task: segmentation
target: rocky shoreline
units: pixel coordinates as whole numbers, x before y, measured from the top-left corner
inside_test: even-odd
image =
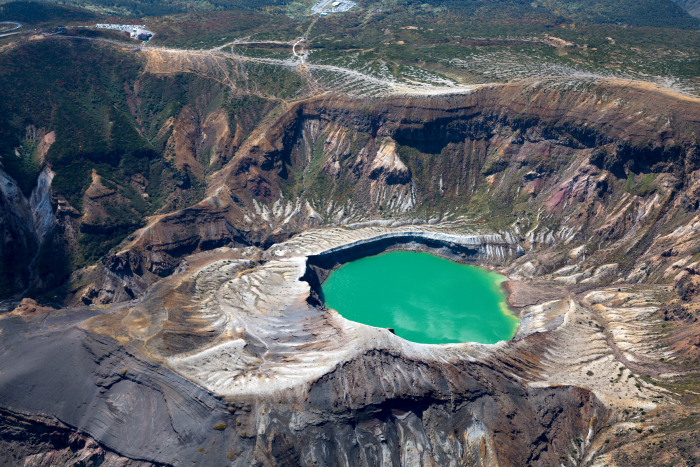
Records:
[[[501,265],[523,254],[523,249],[517,244],[512,236],[495,234],[481,235],[453,235],[427,231],[403,232],[399,231],[380,235],[336,247],[308,256],[306,260],[306,270],[301,279],[309,283],[311,287],[309,299],[316,305],[323,304],[321,285],[334,270],[346,263],[365,257],[392,251],[417,251],[426,252],[461,263],[486,264],[493,266]]]

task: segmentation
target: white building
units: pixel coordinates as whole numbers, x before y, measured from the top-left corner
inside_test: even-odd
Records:
[[[138,25],[116,24],[97,24],[96,27],[102,29],[108,29],[129,32],[131,38],[140,40],[145,41],[150,40],[154,35],[154,33],[146,29],[146,25]]]
[[[150,39],[153,35],[154,34],[150,31],[140,27],[134,27],[130,32],[130,36],[132,39],[145,40],[150,40]]]

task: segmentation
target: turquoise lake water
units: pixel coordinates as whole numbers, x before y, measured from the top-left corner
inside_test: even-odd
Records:
[[[466,342],[492,343],[511,339],[517,331],[519,319],[508,309],[505,292],[500,284],[507,279],[498,273],[474,266],[461,264],[426,253],[418,252],[398,251],[363,258],[346,264],[334,271],[322,285],[326,306],[336,310],[347,319],[376,327],[394,328],[397,335],[414,342],[436,344]]]

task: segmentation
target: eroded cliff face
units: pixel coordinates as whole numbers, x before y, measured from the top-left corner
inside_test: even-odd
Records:
[[[394,98],[371,101],[324,97],[292,104],[277,118],[260,125],[243,143],[234,158],[209,178],[206,199],[189,208],[152,218],[146,227],[135,233],[116,255],[111,256],[89,295],[97,294],[107,274],[127,272],[130,289],[139,290],[176,269],[185,254],[226,245],[268,245],[313,226],[341,224],[380,218],[431,219],[465,215],[482,219],[497,229],[521,237],[525,248],[549,254],[544,261],[533,255],[518,266],[518,274],[535,275],[557,273],[564,282],[596,281],[612,269],[627,281],[664,280],[678,267],[678,253],[689,261],[695,244],[688,226],[696,211],[693,201],[699,161],[696,131],[699,119],[697,101],[634,83],[611,82],[599,83],[573,82],[569,83],[523,83],[485,87],[467,95]],[[112,278],[109,288],[115,292],[101,301],[125,298],[120,281]],[[682,230],[661,235],[662,227],[677,226]],[[74,295],[85,297],[85,289]]]
[[[184,106],[171,118],[150,128],[135,86],[130,107],[143,129],[163,136],[166,159],[205,190],[201,201],[184,208],[185,190],[173,190],[167,203],[98,264],[73,274],[67,302],[85,306],[52,311],[25,305],[0,318],[6,371],[0,372],[3,440],[14,447],[14,459],[72,459],[66,450],[119,463],[234,465],[608,465],[634,458],[637,445],[661,430],[692,431],[672,424],[673,416],[695,417],[693,406],[683,407],[686,373],[697,364],[697,278],[700,108],[698,101],[636,83],[544,80],[483,87],[468,94],[364,100],[330,96],[285,103],[254,121],[236,121],[212,103]],[[511,301],[524,319],[515,341],[494,345],[423,346],[404,341],[388,331],[351,323],[313,299],[308,259],[327,257],[331,268],[351,246],[383,245],[389,239],[401,248],[424,247],[509,273]],[[53,228],[71,246],[71,232],[114,227],[110,209],[117,205],[125,217],[138,217],[125,193],[148,194],[148,180],[110,182],[94,171],[82,197],[81,212]],[[2,225],[12,238],[38,238],[46,215],[31,216],[30,201],[14,195],[9,180],[0,200],[15,200]],[[58,193],[53,193],[54,220],[70,211]],[[61,434],[50,444],[26,434],[47,429]],[[146,73],[172,72],[150,56]],[[47,352],[60,362],[47,385]],[[668,459],[686,462],[695,456],[677,448]],[[12,250],[18,254],[37,250],[30,242]],[[648,411],[660,415],[652,422],[644,418]],[[21,368],[10,365],[19,358],[28,363]]]
[[[72,428],[55,419],[24,415],[4,410],[0,412],[0,424],[1,442],[3,456],[0,460],[4,465],[20,465],[38,467],[48,465],[97,465],[115,467],[149,467],[159,465],[154,463],[138,461],[120,456],[105,449],[93,439],[78,433]]]
[[[547,327],[536,324],[524,331],[518,344],[496,345],[457,344],[442,347],[412,344],[387,331],[348,322],[334,312],[309,304],[310,284],[300,279],[306,268],[305,254],[343,261],[348,248],[358,251],[365,244],[382,248],[404,239],[403,248],[425,247],[489,264],[503,264],[519,254],[513,239],[463,224],[438,225],[374,226],[313,230],[266,250],[225,248],[188,257],[190,267],[155,284],[141,300],[114,306],[106,313],[97,308],[49,310],[27,301],[0,321],[0,328],[10,347],[0,358],[8,364],[21,353],[26,364],[0,373],[0,403],[12,410],[1,417],[13,460],[34,452],[37,459],[64,458],[67,441],[58,436],[58,432],[76,430],[71,443],[82,447],[74,454],[91,458],[117,452],[115,466],[129,458],[154,464],[257,465],[542,465],[579,463],[595,435],[611,420],[613,413],[592,390],[569,384],[531,384],[542,380],[539,352],[550,347]],[[45,353],[49,351],[60,364],[51,372],[53,385],[44,384]],[[52,444],[40,442],[40,432],[51,428],[57,433]],[[30,415],[37,412],[52,415],[41,420]],[[61,398],[49,395],[55,387],[61,388]],[[634,400],[644,405],[648,397],[638,394]],[[555,307],[554,315],[569,307]]]
[[[0,170],[0,217],[2,221],[3,240],[0,246],[0,273],[3,277],[0,292],[2,296],[11,296],[19,292],[30,295],[40,291],[60,286],[68,280],[70,272],[70,264],[67,264],[68,258],[64,251],[71,235],[71,211],[66,209],[61,200],[55,197],[51,185],[55,173],[46,166],[39,174],[36,183],[29,196],[25,196],[14,179]],[[52,255],[52,261],[47,261],[48,255]]]
[[[0,176],[0,200],[2,220],[0,224],[2,232],[1,268],[0,272],[4,278],[2,286],[2,294],[7,294],[22,287],[26,287],[28,280],[28,271],[25,266],[31,259],[36,248],[36,241],[31,228],[33,224],[28,202],[19,189],[14,181],[3,172]]]
[[[140,299],[109,307],[49,310],[28,301],[0,320],[0,328],[9,345],[1,357],[11,369],[0,374],[2,405],[32,421],[32,413],[52,414],[68,426],[120,456],[167,464],[244,465],[312,464],[327,465],[586,465],[607,460],[614,447],[630,445],[629,434],[619,438],[614,432],[646,426],[624,412],[675,410],[677,395],[667,390],[669,366],[659,365],[659,358],[680,355],[648,342],[660,339],[659,293],[654,287],[569,287],[548,281],[518,281],[510,283],[511,301],[524,319],[515,340],[494,345],[465,344],[427,345],[408,343],[387,330],[351,322],[311,300],[308,262],[328,268],[361,252],[385,248],[422,249],[487,266],[505,266],[522,254],[516,238],[494,232],[477,223],[447,221],[433,224],[369,223],[343,227],[313,229],[267,248],[221,248],[188,256],[188,267],[154,284]],[[52,385],[45,384],[46,352],[55,357],[51,374]],[[61,397],[51,397],[53,387],[61,387]],[[8,365],[22,354],[23,366]],[[664,419],[655,419],[655,431]]]

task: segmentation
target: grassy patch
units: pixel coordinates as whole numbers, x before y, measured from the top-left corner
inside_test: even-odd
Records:
[[[644,197],[649,195],[656,191],[656,187],[655,182],[657,175],[653,173],[641,174],[638,175],[630,172],[626,182],[625,190],[631,194]]]

